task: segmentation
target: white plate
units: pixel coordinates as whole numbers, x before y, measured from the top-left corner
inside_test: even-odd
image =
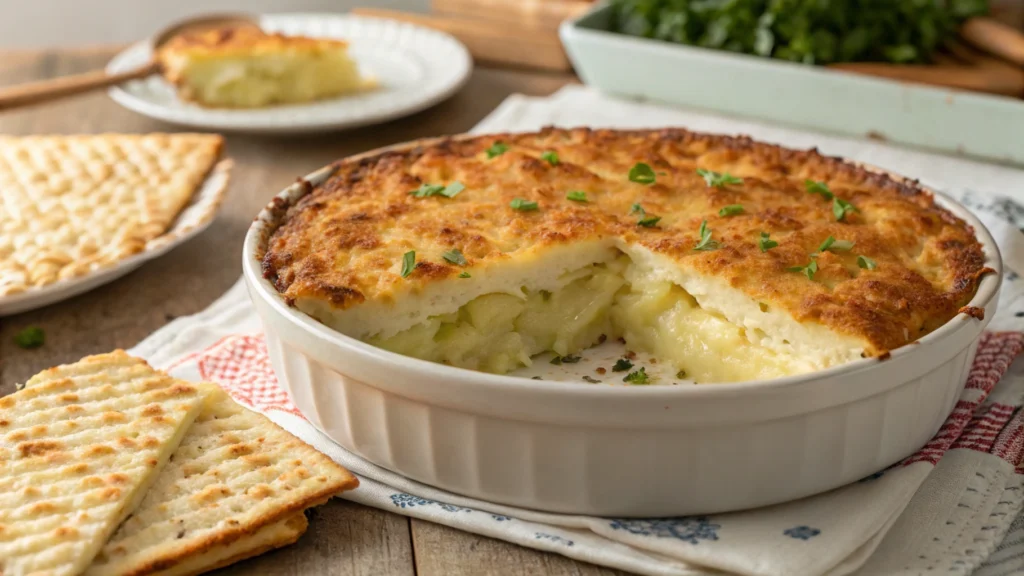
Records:
[[[159,76],[127,83],[109,90],[111,97],[120,104],[138,113],[171,123],[208,130],[259,133],[293,133],[322,131],[368,125],[411,114],[436,104],[454,94],[467,80],[472,68],[472,60],[464,45],[448,34],[397,21],[348,15],[308,14],[278,14],[261,16],[261,26],[268,31],[292,35],[341,39],[350,43],[350,53],[363,74],[376,78],[380,85],[378,89],[362,94],[342,97],[309,104],[277,106],[258,109],[207,109],[178,99],[172,86]],[[119,54],[107,65],[109,73],[131,70],[148,62],[151,52],[147,43],[138,43]]]
[[[121,261],[95,270],[88,274],[0,298],[0,317],[32,310],[70,298],[117,279],[136,269],[146,262],[164,254],[205,230],[212,222],[227,189],[231,164],[231,160],[222,160],[214,168],[167,232],[147,243],[145,250]]]

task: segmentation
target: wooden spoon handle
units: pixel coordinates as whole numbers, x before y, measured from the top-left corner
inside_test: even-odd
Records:
[[[108,74],[103,70],[0,88],[0,111],[37,104],[68,96],[79,94],[119,84],[129,80],[147,77],[159,71],[159,64],[153,61],[135,70],[114,74]]]
[[[960,29],[960,34],[963,39],[984,51],[1002,58],[1020,66],[1024,66],[1024,34],[1010,26],[989,18],[975,17],[967,20]]]

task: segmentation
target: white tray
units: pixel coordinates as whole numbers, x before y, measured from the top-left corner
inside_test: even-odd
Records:
[[[611,7],[599,6],[577,19],[563,23],[559,33],[578,75],[587,84],[611,94],[648,99],[726,114],[754,118],[818,131],[880,139],[894,143],[1024,165],[1024,100],[898,82],[772,59],[641,38],[608,31]]]

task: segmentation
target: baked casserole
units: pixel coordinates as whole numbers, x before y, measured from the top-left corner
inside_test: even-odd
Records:
[[[250,108],[279,104],[302,103],[365,91],[376,85],[372,80],[361,76],[357,65],[348,54],[348,44],[342,40],[309,38],[265,32],[254,25],[203,30],[174,37],[160,49],[157,56],[166,79],[176,86],[181,98],[207,107]]]
[[[648,353],[702,383],[756,380],[816,371],[864,357],[880,357],[933,331],[965,309],[986,269],[982,248],[970,226],[935,203],[932,195],[915,184],[817,153],[759,143],[747,138],[699,134],[680,129],[635,131],[546,129],[540,132],[436,140],[336,165],[335,174],[288,209],[263,254],[263,272],[290,304],[342,333],[404,355],[501,374],[529,364],[537,354],[573,355],[608,338],[623,338],[629,349]]]

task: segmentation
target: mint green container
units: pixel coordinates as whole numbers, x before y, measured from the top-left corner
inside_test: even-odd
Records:
[[[578,19],[563,22],[559,35],[579,76],[585,83],[606,93],[649,100],[842,135],[883,139],[889,142],[1005,163],[1024,165],[1024,100],[904,83],[771,59],[672,43],[609,32],[610,7],[601,4]]]

